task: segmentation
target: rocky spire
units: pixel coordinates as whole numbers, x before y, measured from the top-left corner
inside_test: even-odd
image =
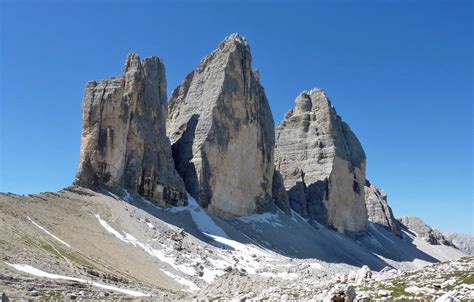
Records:
[[[272,197],[274,133],[274,123],[268,102],[263,89],[251,67],[252,60],[249,46],[246,40],[238,34],[231,34],[214,51],[206,56],[195,70],[188,74],[180,85],[173,92],[170,100],[167,130],[171,141],[176,166],[185,183],[188,192],[212,212],[222,217],[253,214],[262,210],[268,205]]]
[[[167,114],[165,69],[160,57],[151,57],[141,61],[137,54],[132,53],[127,56],[122,75],[105,80],[88,82],[83,97],[83,123],[80,162],[75,184],[91,188],[124,188],[148,198],[162,205],[183,204],[187,201],[183,182],[175,169],[171,154],[171,146],[166,134],[166,118]]]
[[[282,176],[285,187],[288,193],[290,205],[297,212],[304,216],[334,227],[341,232],[358,232],[367,230],[367,214],[364,198],[365,170],[365,154],[358,140],[346,123],[342,122],[325,93],[319,89],[313,89],[301,93],[295,100],[295,107],[286,114],[284,121],[280,123],[276,129],[275,166]]]
[[[369,221],[376,224],[380,225],[386,228],[396,235],[401,237],[401,231],[399,225],[396,220],[393,214],[391,209],[388,204],[387,195],[383,190],[379,189],[372,184],[367,180],[364,188],[365,194],[365,199],[368,217]]]

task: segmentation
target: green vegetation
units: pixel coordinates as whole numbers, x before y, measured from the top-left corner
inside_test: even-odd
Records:
[[[34,239],[30,237],[26,237],[22,239],[27,246],[39,248],[45,251],[62,259],[66,258],[68,260],[86,268],[93,269],[97,267],[94,264],[79,253],[71,250],[72,249],[66,249],[60,246],[54,245],[46,241],[39,239]]]

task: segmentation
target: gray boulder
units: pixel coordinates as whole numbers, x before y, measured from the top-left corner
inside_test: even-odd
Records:
[[[79,167],[74,184],[93,189],[103,187],[112,189],[125,188],[133,193],[137,193],[163,206],[185,204],[187,200],[183,181],[175,169],[169,140],[166,136],[166,125],[167,109],[165,67],[159,57],[151,57],[141,61],[136,53],[128,54],[122,76],[99,81],[91,81],[87,83],[82,103],[83,119],[82,137]]]
[[[284,121],[280,123],[276,129],[275,164],[277,171],[282,174],[284,185],[289,195],[289,201],[292,209],[304,216],[334,227],[341,232],[358,232],[367,230],[367,211],[365,205],[364,187],[365,181],[365,154],[358,140],[347,124],[342,122],[325,93],[321,90],[316,88],[309,91],[304,91],[296,98],[295,107],[286,114]]]
[[[274,133],[274,122],[264,90],[258,79],[258,74],[251,69],[252,60],[249,46],[245,38],[237,34],[231,34],[217,48],[203,59],[197,68],[186,76],[184,80],[173,92],[170,99],[167,131],[171,141],[176,167],[183,179],[187,190],[200,204],[206,207],[213,213],[224,218],[252,214],[262,211],[268,207],[272,197]]]
[[[364,188],[365,194],[365,199],[368,217],[369,221],[382,226],[389,230],[397,236],[401,237],[401,231],[399,225],[396,220],[391,209],[388,204],[387,195],[383,190],[379,189],[372,184],[367,180]]]

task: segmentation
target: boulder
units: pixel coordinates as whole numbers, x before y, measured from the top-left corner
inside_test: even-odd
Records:
[[[296,106],[286,114],[285,118],[276,129],[275,164],[277,170],[282,176],[285,187],[287,191],[291,208],[303,216],[331,226],[342,232],[359,232],[367,230],[367,214],[364,191],[366,158],[360,143],[347,124],[343,122],[336,112],[326,94],[321,90],[316,88],[309,91],[304,91],[295,99]]]
[[[122,75],[104,80],[87,82],[82,102],[83,120],[80,162],[75,181],[76,185],[94,189],[105,187],[111,189],[126,189],[133,193],[137,193],[163,206],[185,204],[187,200],[183,181],[175,169],[169,140],[166,136],[166,126],[167,108],[165,68],[161,59],[157,57],[152,57],[141,60],[137,54],[133,53],[128,55]]]
[[[369,281],[372,277],[372,272],[368,266],[367,265],[363,265],[358,271],[357,269],[356,278],[356,284],[360,285],[365,283]]]
[[[252,60],[249,46],[246,40],[238,34],[232,34],[221,43],[218,48],[206,56],[195,70],[189,73],[178,87],[172,93],[169,104],[169,114],[167,124],[167,131],[171,141],[176,167],[183,179],[187,190],[201,205],[207,207],[210,212],[225,218],[262,212],[269,207],[272,199],[272,184],[274,168],[273,162],[274,146],[274,122],[264,90],[259,81],[257,72],[252,71],[251,66]]]
[[[326,296],[323,300],[325,302],[350,302],[354,301],[357,295],[354,286],[350,285],[342,284],[336,284],[333,288],[329,290],[328,294]]]
[[[373,223],[383,226],[397,236],[401,238],[401,231],[399,225],[396,220],[391,209],[388,204],[387,195],[383,190],[379,189],[372,184],[367,180],[366,181],[364,190],[365,192],[365,199],[367,210],[368,219]]]

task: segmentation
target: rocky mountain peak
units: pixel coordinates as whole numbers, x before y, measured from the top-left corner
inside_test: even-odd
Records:
[[[123,72],[124,74],[131,71],[132,72],[142,68],[142,64],[139,55],[136,53],[132,52],[128,54],[124,65]]]
[[[438,231],[433,229],[420,218],[415,216],[405,216],[403,217],[397,217],[397,219],[401,224],[401,228],[415,233],[415,235],[421,238],[431,244],[436,245],[443,245],[452,246],[452,243],[445,238],[442,233]]]
[[[358,232],[367,230],[367,213],[365,205],[364,187],[365,181],[365,154],[360,143],[347,124],[345,124],[337,114],[325,92],[317,88],[301,92],[295,100],[295,107],[286,114],[285,118],[276,129],[275,166],[283,178],[284,185],[288,193],[290,205],[294,210],[304,216],[334,227],[341,232]]]
[[[225,37],[221,44],[221,45],[231,43],[241,44],[245,46],[246,47],[250,46],[249,45],[245,37],[238,33],[233,33],[226,37]]]
[[[295,107],[293,111],[293,114],[307,113],[319,110],[322,107],[332,107],[328,97],[324,91],[318,88],[314,88],[309,91],[302,91],[295,101]]]
[[[195,70],[188,74],[180,85],[173,92],[169,103],[168,134],[173,145],[173,156],[178,170],[185,182],[187,191],[213,213],[223,217],[235,215],[248,215],[260,211],[271,201],[272,189],[274,134],[272,114],[263,88],[252,70],[250,49],[245,38],[237,34],[232,34],[219,44],[218,48],[206,56]]]
[[[83,98],[83,123],[80,162],[75,183],[88,188],[126,189],[133,193],[137,193],[162,205],[186,204],[186,196],[183,182],[175,169],[171,154],[171,146],[166,134],[166,120],[167,112],[165,68],[160,58],[152,57],[141,61],[137,53],[132,53],[127,56],[122,75],[101,81],[88,82]]]

